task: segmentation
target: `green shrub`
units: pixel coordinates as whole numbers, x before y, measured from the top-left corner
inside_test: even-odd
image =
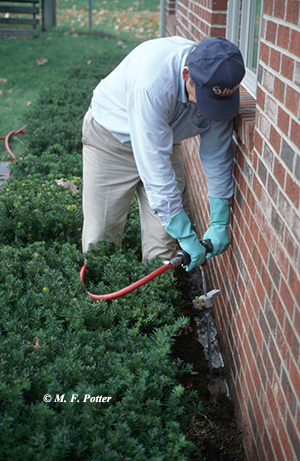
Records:
[[[187,402],[194,394],[188,395],[178,383],[180,364],[170,359],[170,350],[174,335],[184,323],[184,319],[175,319],[177,293],[171,282],[172,276],[158,278],[152,289],[146,286],[124,298],[110,302],[93,302],[83,291],[78,281],[78,270],[82,254],[74,246],[67,243],[63,245],[55,244],[50,248],[42,242],[37,242],[24,248],[2,247],[0,254],[0,298],[2,343],[1,348],[1,396],[3,404],[2,432],[3,436],[3,453],[9,459],[97,459],[106,460],[133,459],[182,460],[187,459],[192,446],[181,433],[180,421],[187,410]],[[126,257],[118,250],[108,252],[104,244],[97,257],[107,272],[115,271],[114,282],[105,288],[111,290],[114,283],[123,283]],[[110,396],[111,403],[83,402],[84,394]],[[44,394],[65,396],[66,402],[43,403]],[[145,272],[145,267],[130,255],[138,276]],[[72,394],[78,394],[79,402],[71,402]]]
[[[120,57],[118,52],[102,58],[98,66],[86,66],[71,71],[51,88],[43,91],[38,102],[32,110],[26,136],[28,151],[12,168],[13,174],[0,190],[0,311],[1,352],[0,373],[2,454],[5,459],[96,460],[107,461],[132,460],[186,460],[194,446],[184,438],[184,423],[190,415],[194,393],[187,393],[179,383],[180,374],[192,370],[170,356],[175,334],[187,319],[179,318],[178,295],[171,272],[166,273],[128,295],[109,302],[93,302],[81,285],[78,272],[84,260],[80,250],[82,220],[81,197],[81,124],[93,89],[101,78],[111,70]],[[141,260],[140,228],[136,196],[130,208],[121,250],[106,242],[88,255],[88,268],[85,281],[88,290],[100,294],[118,290],[143,277],[162,263],[158,259],[146,265]],[[82,402],[84,394],[110,396],[111,402]],[[65,396],[66,402],[55,402],[55,395]],[[50,403],[42,401],[45,394],[54,396]],[[70,401],[76,393],[81,402]],[[62,186],[56,183],[63,177]]]
[[[61,81],[56,82],[52,87],[43,89],[36,104],[32,108],[30,112],[28,125],[24,138],[27,142],[30,153],[39,156],[51,146],[57,144],[63,146],[66,151],[71,152],[81,152],[81,129],[84,115],[89,106],[93,91],[102,78],[106,76],[124,56],[119,50],[115,55],[109,54],[96,59],[88,66],[83,62],[81,67],[72,68],[62,77]]]
[[[61,178],[70,179],[74,176],[82,177],[82,156],[80,151],[67,151],[64,145],[60,144],[54,144],[49,146],[38,156],[28,152],[23,158],[19,158],[16,164],[12,165],[13,178],[22,181],[24,177],[35,175],[44,180]]]
[[[73,192],[69,189],[59,185],[54,180],[41,180],[39,177],[29,176],[23,181],[12,180],[6,183],[0,191],[0,238],[3,243],[7,244],[16,243],[25,244],[32,243],[39,240],[45,240],[48,244],[55,241],[65,242],[66,241],[79,243],[81,238],[82,218],[82,211],[80,197],[81,183],[81,179],[77,177],[73,179],[74,185],[78,188],[78,192]]]

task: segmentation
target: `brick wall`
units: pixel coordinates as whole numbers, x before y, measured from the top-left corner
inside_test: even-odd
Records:
[[[222,289],[222,294],[216,302],[214,313],[229,374],[231,390],[235,402],[249,460],[299,460],[300,446],[300,361],[299,346],[300,324],[300,133],[300,44],[299,17],[300,0],[265,0],[264,5],[258,76],[257,100],[253,99],[245,89],[241,89],[241,110],[235,121],[234,147],[235,159],[234,171],[235,187],[230,229],[233,244],[226,253],[209,261],[210,285]],[[227,0],[177,0],[173,24],[175,34],[198,40],[206,36],[225,35]],[[200,238],[209,222],[209,209],[205,181],[198,154],[199,139],[195,138],[183,144],[184,162],[187,174],[191,210]]]
[[[227,0],[187,0],[176,0],[176,31],[177,35],[183,36],[192,40],[198,41],[205,37],[214,37],[222,35],[225,36],[226,20]]]
[[[165,35],[167,35],[171,36],[176,34],[175,30],[176,18],[175,14],[176,12],[176,0],[166,0],[166,12],[165,10],[166,16],[166,26]]]

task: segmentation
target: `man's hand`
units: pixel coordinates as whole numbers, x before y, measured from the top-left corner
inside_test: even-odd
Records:
[[[213,251],[211,253],[207,253],[207,258],[220,254],[227,250],[231,242],[227,228],[229,225],[230,208],[230,204],[225,202],[221,199],[216,197],[210,197],[210,203],[211,219],[210,226],[204,235],[202,239],[210,239],[213,247]]]
[[[203,264],[206,258],[206,251],[203,245],[201,245],[195,232],[191,228],[191,222],[186,214],[183,209],[180,213],[170,219],[166,227],[166,231],[174,238],[178,240],[180,247],[190,255],[191,261],[186,267],[187,272],[200,265]]]

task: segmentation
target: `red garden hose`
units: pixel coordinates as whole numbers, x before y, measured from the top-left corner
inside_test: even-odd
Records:
[[[168,270],[177,267],[183,263],[184,263],[184,258],[185,256],[182,251],[179,251],[176,257],[171,260],[170,261],[141,279],[126,287],[118,291],[109,294],[99,295],[93,294],[87,291],[87,293],[92,299],[97,300],[110,300],[115,299],[129,293],[134,290],[147,283]],[[87,267],[87,264],[84,264],[80,271],[80,276],[82,284],[84,285],[84,278]]]
[[[15,154],[12,152],[9,146],[9,138],[12,136],[14,136],[20,133],[25,129],[27,125],[26,125],[21,128],[21,129],[9,132],[6,136],[1,136],[0,139],[4,139],[5,141],[5,147],[7,151],[11,156],[13,160],[14,163],[16,160]],[[7,175],[7,180],[10,176],[10,170]]]

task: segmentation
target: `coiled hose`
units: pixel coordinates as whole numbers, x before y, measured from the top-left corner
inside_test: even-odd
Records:
[[[12,161],[14,162],[16,161],[16,157],[14,153],[11,150],[9,146],[9,138],[12,136],[14,136],[20,133],[23,133],[25,128],[28,126],[26,125],[21,128],[21,129],[9,132],[6,136],[1,136],[0,139],[4,139],[5,141],[5,147],[7,151],[11,156],[12,157]],[[7,174],[6,180],[7,179],[9,179],[10,175],[10,170]]]

